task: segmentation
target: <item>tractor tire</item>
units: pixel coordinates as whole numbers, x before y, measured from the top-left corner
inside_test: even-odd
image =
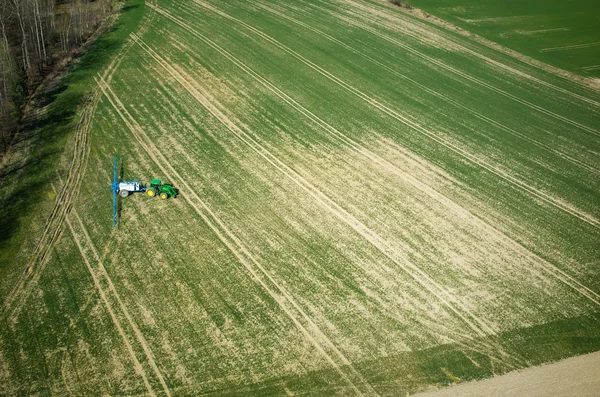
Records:
[[[149,197],[154,197],[156,194],[155,190],[152,188],[148,188],[146,192]]]
[[[129,195],[129,191],[127,190],[120,190],[119,193],[121,197],[127,197]]]
[[[159,196],[160,198],[164,200],[164,199],[168,199],[169,197],[169,195],[165,192],[161,192]]]

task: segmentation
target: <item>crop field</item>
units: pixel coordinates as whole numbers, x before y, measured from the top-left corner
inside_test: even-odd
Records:
[[[589,77],[600,78],[600,3],[593,0],[572,0],[567,2],[559,0],[530,0],[526,1],[508,0],[502,2],[474,0],[411,0],[409,4],[423,9],[470,32],[476,33],[519,52],[555,66]]]
[[[383,3],[364,0],[236,1],[196,0],[129,1],[123,16],[138,16],[115,27],[129,33],[104,70],[90,77],[94,87],[77,126],[70,164],[47,188],[57,202],[33,251],[22,253],[18,279],[3,280],[0,337],[0,395],[245,396],[396,396],[468,380],[479,379],[600,349],[600,91],[550,73]],[[119,228],[113,231],[110,187],[114,154],[123,180],[159,178],[173,183],[182,192],[177,199],[159,200],[138,193],[119,201]]]

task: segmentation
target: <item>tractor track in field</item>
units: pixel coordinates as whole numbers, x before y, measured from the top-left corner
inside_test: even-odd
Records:
[[[114,297],[118,304],[119,308],[127,320],[134,333],[135,338],[141,347],[148,362],[152,368],[162,387],[166,396],[171,396],[170,391],[159,368],[156,363],[155,356],[150,347],[143,334],[135,322],[124,304],[111,279],[94,244],[77,211],[73,209],[72,214],[76,219],[85,237],[86,243],[90,248],[97,263],[97,268],[106,281],[108,286],[108,290]],[[69,225],[75,241],[77,238],[73,232],[73,227]],[[85,264],[88,265],[88,270],[93,271],[87,259]],[[86,254],[80,249],[83,257]],[[92,276],[95,280],[98,277],[92,274]],[[79,242],[77,247],[80,247]],[[97,287],[101,286],[98,283]]]
[[[146,388],[151,396],[157,396],[149,382],[148,377],[142,365],[138,359],[133,349],[133,347],[126,334],[111,305],[96,273],[92,267],[83,247],[78,237],[70,220],[66,217],[65,221],[72,235],[73,240],[76,244],[86,266],[92,278],[95,287],[110,317],[122,340],[133,363],[135,372],[141,377]]]
[[[514,74],[532,81],[574,98],[590,104],[595,108],[600,108],[600,102],[578,94],[535,77],[529,74],[516,69],[508,65],[490,58],[459,43],[455,40],[436,32],[434,34],[450,42],[459,49],[490,64],[508,71]],[[407,18],[404,13],[400,14],[395,13],[386,15],[396,17],[398,21],[407,21],[414,25],[421,24],[420,18],[415,15],[416,20],[412,18]],[[373,7],[369,7],[363,4],[360,4],[352,0],[343,0],[344,3],[351,4],[356,8],[362,11],[372,11],[377,12]],[[523,59],[516,58],[513,54],[507,53],[491,47],[485,43],[476,40],[477,43],[485,46],[494,51],[498,51],[510,57],[526,63]],[[383,23],[386,27],[394,31],[398,31],[398,25],[395,26],[387,22],[380,20],[372,20],[378,25]],[[422,39],[409,30],[403,30],[402,33],[420,41]],[[573,83],[585,88],[589,89],[589,86],[580,82],[569,79],[569,82]],[[536,65],[529,65],[564,78],[566,76],[561,76],[551,71],[545,70]],[[420,27],[431,32],[431,29],[426,27]],[[365,13],[361,13],[361,17],[365,17]],[[442,26],[440,27],[447,31],[448,29]]]
[[[334,12],[326,11],[330,14],[351,25],[366,31],[403,49],[412,54],[463,78],[486,88],[519,103],[546,115],[587,132],[596,136],[600,136],[600,131],[575,121],[544,108],[503,90],[481,79],[468,74],[459,69],[426,54],[414,48],[367,25],[340,14]]]
[[[25,272],[19,279],[3,305],[3,315],[13,316],[18,313],[12,310],[18,310],[22,305],[39,279],[51,255],[53,247],[62,232],[62,227],[66,216],[71,210],[81,184],[90,148],[89,133],[91,118],[100,97],[99,92],[95,91],[83,111],[75,132],[72,160],[67,171],[66,181],[58,193],[53,207],[46,221],[42,235],[27,264]]]
[[[141,127],[129,113],[109,86],[101,78],[98,82],[105,96],[122,119],[143,149],[147,152],[166,177],[172,180],[177,180],[185,188],[185,192],[182,196],[220,240],[225,245],[252,276],[253,280],[259,284],[278,305],[301,333],[316,349],[322,356],[351,387],[357,395],[378,395],[372,387],[352,365],[350,361],[337,348],[304,311],[286,289],[274,279],[272,275],[264,268],[225,224],[195,192],[164,157],[147,136]],[[358,389],[362,387],[365,391]]]
[[[208,93],[202,92],[203,88],[196,83],[194,79],[175,65],[168,63],[138,38],[138,43],[185,89],[204,107],[241,141],[304,191],[326,210],[350,227],[363,238],[446,307],[451,312],[480,337],[496,335],[496,330],[481,318],[470,312],[462,302],[410,261],[407,256],[401,253],[392,245],[336,203],[262,146],[251,136],[239,128],[234,122],[207,99]],[[500,354],[503,358],[498,358],[492,353],[486,353],[489,357],[510,366],[507,358],[517,363],[522,359],[508,355],[499,344],[493,342],[489,344],[482,343],[491,350]],[[393,272],[397,269],[384,266],[387,271]]]
[[[504,69],[511,73],[530,80],[536,83],[592,105],[592,108],[597,109],[600,107],[600,102],[578,94],[527,74],[501,62],[497,61],[466,47],[455,40],[450,39],[439,34],[435,34],[451,43],[455,48],[471,55],[497,67]],[[389,37],[385,38],[383,33],[378,32],[374,29],[357,21],[353,21],[350,17],[312,3],[303,2],[311,7],[318,9],[350,24],[378,35],[388,41],[393,38]],[[377,25],[385,26],[389,29],[400,33],[422,42],[423,38],[408,30],[399,30],[398,27],[386,21],[375,19],[372,16],[371,21]],[[414,54],[419,56],[432,62],[436,60],[414,49],[410,45],[399,42],[395,45],[405,46],[409,47],[408,51],[415,50]],[[368,11],[373,9],[356,3],[350,0],[342,1],[347,4],[354,4],[357,9]],[[349,10],[353,15],[364,19],[368,18],[365,14]],[[484,43],[477,43],[482,44],[494,51],[499,51],[495,48],[492,48]],[[410,19],[409,23],[416,25],[414,20]],[[576,81],[570,81],[570,82],[580,85],[582,84]],[[600,134],[599,130],[593,130],[593,133]],[[420,27],[431,33],[431,29]],[[516,59],[514,55],[510,54],[504,54]],[[589,89],[589,86],[584,84],[581,86]],[[404,23],[407,19],[399,19]],[[529,65],[535,67],[539,69],[537,65]],[[552,112],[548,111],[550,116]],[[587,128],[592,127],[583,126]]]
[[[392,172],[404,181],[438,202],[451,209],[456,213],[472,219],[476,224],[496,237],[508,242],[511,247],[531,260],[536,266],[587,298],[591,301],[600,306],[600,295],[595,292],[562,270],[535,254],[482,219],[447,197],[411,175],[399,169],[393,164],[350,138],[308,110],[227,51],[182,21],[161,9],[155,8],[157,12],[172,20],[206,43],[247,73],[282,100],[318,125],[332,137]],[[191,78],[186,80],[191,82]]]
[[[43,232],[25,268],[24,272],[4,301],[0,315],[14,318],[18,311],[22,306],[41,276],[45,267],[51,256],[52,250],[61,235],[66,217],[71,211],[79,190],[87,164],[89,152],[91,148],[90,135],[90,127],[96,107],[101,97],[101,90],[96,86],[83,110],[75,129],[74,143],[72,159],[67,170],[67,178],[57,195],[54,205],[46,220]],[[103,77],[110,80],[133,43],[129,40],[115,56],[104,72]],[[153,12],[150,16],[146,18],[140,27],[139,32],[147,30],[154,18]]]
[[[184,76],[182,71],[171,65],[138,39],[138,43],[177,81],[205,108],[240,140],[280,172],[301,188],[323,207],[352,228],[407,274],[409,275],[466,323],[475,332],[480,336],[492,335],[496,331],[481,319],[464,309],[459,307],[464,306],[454,297],[450,296],[444,288],[439,285],[419,268],[410,262],[406,256],[400,253],[385,240],[344,209],[304,178],[280,160],[269,151],[257,142],[254,138],[237,126],[234,122],[207,99],[207,95],[199,85],[189,76]]]
[[[486,170],[514,186],[527,192],[538,199],[567,213],[600,230],[600,221],[591,215],[574,208],[561,200],[554,198],[534,187],[526,183],[470,153],[455,144],[422,126],[418,123],[392,109],[385,104],[369,96],[301,55],[258,29],[210,5],[199,0],[193,0],[193,2],[225,18],[233,21],[251,31],[260,37],[296,58],[320,74],[361,99],[370,105],[419,133],[427,137],[474,164]]]
[[[519,137],[536,146],[556,155],[564,160],[600,176],[600,171],[592,166],[578,159],[534,139],[480,113],[447,96],[427,87],[405,75],[347,44],[324,32],[292,17],[271,8],[263,4],[256,3],[256,6],[307,29],[325,38],[368,60],[370,62],[399,78],[438,98],[450,104],[468,112],[483,121],[495,126],[508,133]]]

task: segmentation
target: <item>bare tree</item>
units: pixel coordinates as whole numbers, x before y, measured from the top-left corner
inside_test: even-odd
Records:
[[[21,48],[23,59],[24,66],[27,73],[29,76],[32,70],[32,67],[29,55],[28,44],[29,40],[26,31],[26,23],[25,19],[26,17],[25,0],[9,0],[13,6],[13,10],[16,16],[18,23],[21,35]]]
[[[77,45],[83,44],[103,20],[112,10],[112,0],[0,0],[0,131],[2,135],[0,142],[4,148],[7,140],[6,132],[15,126],[20,118],[21,106],[26,95],[41,82],[49,67],[60,59],[66,59]]]

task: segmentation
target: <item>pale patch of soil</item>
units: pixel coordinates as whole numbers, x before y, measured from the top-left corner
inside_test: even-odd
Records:
[[[574,396],[583,397],[600,395],[600,352],[588,354],[567,359],[554,363],[531,368],[484,380],[452,386],[445,389],[416,394],[416,396],[421,397],[510,397],[514,396],[545,397]]]

